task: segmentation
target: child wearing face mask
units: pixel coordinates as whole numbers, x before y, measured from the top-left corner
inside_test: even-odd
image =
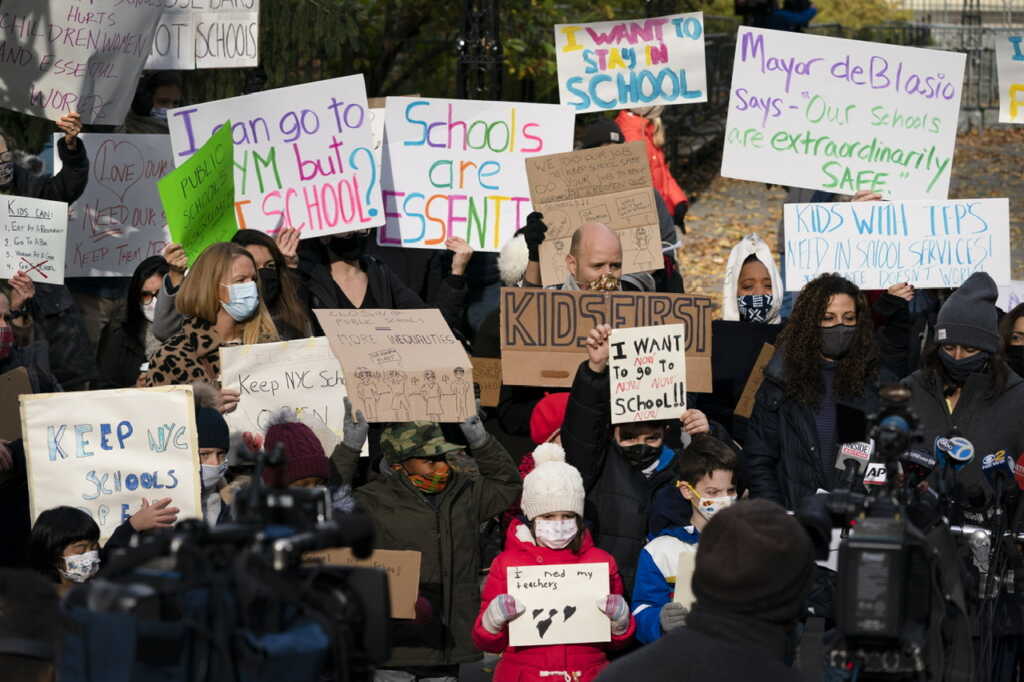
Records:
[[[82,583],[96,575],[100,566],[99,527],[89,515],[78,509],[66,505],[42,511],[33,525],[29,547],[29,559],[31,567],[57,584],[59,591],[63,593],[76,583]]]
[[[585,495],[582,476],[576,468],[566,463],[564,450],[557,444],[547,443],[537,447],[533,454],[536,466],[524,479],[521,505],[527,522],[515,520],[507,531],[505,550],[492,562],[482,594],[480,609],[473,628],[473,642],[483,651],[503,654],[491,678],[496,682],[546,680],[550,678],[584,682],[594,679],[608,663],[606,650],[624,647],[632,638],[636,627],[624,596],[623,585],[614,557],[595,546],[589,531],[582,525]],[[609,593],[594,604],[594,608],[609,619],[611,626],[611,642],[604,643],[517,647],[509,646],[508,623],[523,615],[526,608],[508,593],[507,569],[514,566],[553,565],[575,563],[607,563],[609,568]]]
[[[734,477],[737,466],[737,457],[733,450],[710,435],[702,434],[694,437],[675,465],[678,493],[693,507],[688,525],[667,527],[646,545],[639,559],[632,596],[633,614],[637,622],[637,639],[646,644],[658,639],[665,633],[685,624],[686,608],[673,601],[680,554],[686,551],[694,552],[701,532],[714,515],[733,504],[737,497]]]

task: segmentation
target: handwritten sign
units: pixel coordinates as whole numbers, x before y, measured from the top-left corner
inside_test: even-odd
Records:
[[[1010,282],[1009,204],[1007,199],[970,199],[964,200],[896,202],[853,202],[818,204],[788,204],[784,205],[786,270],[786,290],[797,291],[808,281],[820,273],[837,272],[864,289],[886,289],[894,283],[908,282],[920,288],[957,287],[974,272],[986,271],[999,283]]]
[[[1013,280],[998,287],[999,291],[999,296],[996,305],[1005,312],[1009,312],[1018,305],[1024,302],[1024,281]]]
[[[131,276],[139,262],[150,256],[158,255],[171,238],[165,226],[167,222],[156,183],[172,169],[170,138],[166,135],[139,135],[84,133],[79,135],[90,151],[89,181],[82,195],[70,208],[65,269],[65,276],[72,277]],[[63,134],[55,134],[53,161],[56,173],[63,167],[56,151],[57,140]]]
[[[25,395],[21,396],[21,418],[25,444],[32,520],[45,510],[62,504],[77,507],[88,513],[100,527],[102,544],[116,528],[140,508],[142,499],[172,498],[179,519],[201,518],[198,450],[193,395],[190,386]]]
[[[995,38],[995,48],[1000,96],[1000,107],[999,122],[1004,123],[1024,123],[1024,31],[1012,30],[1005,33],[997,34]]]
[[[546,286],[564,282],[567,274],[566,257],[570,250],[572,233],[583,224],[593,222],[603,223],[618,233],[623,247],[622,271],[626,274],[663,268],[658,216],[644,141],[630,143],[526,159],[526,168],[534,207],[543,214],[548,230],[540,249],[542,283]]]
[[[499,403],[502,383],[501,372],[501,358],[493,358],[473,357],[472,360],[474,385],[479,388],[479,399],[481,407],[497,407]]]
[[[334,566],[354,566],[374,568],[385,571],[387,575],[391,617],[398,619],[415,619],[415,604],[418,596],[421,561],[421,553],[417,551],[375,550],[367,559],[357,559],[348,548],[335,548],[304,554],[303,560]]]
[[[687,408],[686,403],[685,324],[673,324],[661,326],[613,329],[609,343],[610,398],[612,424],[669,419],[678,419]]]
[[[741,27],[738,32],[721,173],[726,177],[852,194],[865,189],[893,199],[943,199],[947,197],[959,112],[966,56],[962,53],[890,45],[787,32]]]
[[[610,642],[610,620],[597,608],[597,601],[610,593],[608,563],[586,563],[507,567],[507,592],[526,607],[525,613],[509,623],[509,643],[516,647],[541,645]]]
[[[5,0],[0,18],[0,53],[4,67],[0,71],[0,107],[44,118],[55,119],[76,110],[85,124],[116,125],[122,123],[134,96],[134,88],[124,85],[136,83],[150,49],[164,3],[128,2],[121,0],[93,0],[83,3],[72,0]]]
[[[155,32],[151,51],[145,67],[152,70],[190,70],[195,69],[253,67],[258,66],[259,0],[178,0],[179,6],[166,9]]]
[[[557,24],[554,30],[560,102],[572,106],[577,113],[623,109],[639,106],[698,103],[707,101],[703,13],[696,12],[626,21],[610,21],[582,24]]]
[[[471,362],[468,356],[437,309],[397,310],[321,310],[313,310],[330,343],[331,350],[341,363],[354,408],[361,410],[369,422],[398,422],[420,420],[439,422],[460,422],[476,413]]]
[[[6,208],[0,219],[0,278],[8,278],[20,271],[25,272],[32,281],[53,284],[63,284],[65,273],[64,267],[67,231],[68,207],[67,203],[7,195],[2,198]]]
[[[185,162],[162,179],[157,184],[174,242],[183,246],[190,266],[208,245],[229,241],[238,228],[234,208],[234,156],[230,120],[207,140],[203,146]]]
[[[684,545],[684,549],[680,552],[676,575],[673,601],[680,604],[689,610],[696,601],[692,588],[692,579],[696,565],[696,545]]]
[[[533,288],[502,288],[500,296],[500,327],[503,382],[507,385],[570,387],[580,364],[587,359],[585,338],[596,325],[608,323],[615,329],[655,326],[684,323],[686,327],[685,355],[687,390],[694,392],[711,392],[711,300],[707,297],[665,293],[567,291]]]
[[[523,159],[531,156],[572,150],[574,115],[572,109],[560,105],[400,97],[387,97],[386,106],[383,187],[386,227],[377,231],[380,245],[443,249],[448,236],[463,236],[475,250],[497,252],[523,224],[532,209]]]

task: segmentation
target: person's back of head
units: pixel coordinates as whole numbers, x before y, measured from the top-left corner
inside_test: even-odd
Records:
[[[59,598],[53,585],[40,575],[27,570],[0,569],[0,674],[5,682],[48,682],[55,679],[54,664],[60,640],[62,618],[59,606]]]

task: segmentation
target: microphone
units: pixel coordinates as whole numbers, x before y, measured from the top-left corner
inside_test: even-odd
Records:
[[[931,453],[921,449],[911,449],[900,456],[899,460],[907,476],[907,481],[908,487],[913,488],[929,477],[936,467],[938,462],[937,457]]]
[[[942,461],[944,466],[949,466],[957,473],[974,458],[975,450],[973,444],[967,439],[961,436],[940,437],[936,437],[934,448],[937,458]]]
[[[836,462],[835,468],[844,472],[842,487],[847,489],[851,487],[855,479],[862,473],[869,462],[873,451],[872,443],[860,442],[841,444]]]

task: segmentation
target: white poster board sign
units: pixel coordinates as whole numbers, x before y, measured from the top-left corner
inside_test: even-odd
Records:
[[[237,227],[274,233],[279,225],[300,229],[302,239],[369,228],[384,223],[379,174],[375,161],[363,78],[361,74],[260,92],[171,110],[168,117],[174,161],[178,166],[199,149],[225,120],[231,120],[234,145]]]
[[[685,362],[686,324],[613,329],[609,341],[610,389],[612,424],[680,418],[686,409],[686,371]]]
[[[122,123],[134,96],[134,86],[148,56],[163,3],[116,0],[91,0],[85,3],[74,0],[4,0],[0,14],[0,44],[3,67],[0,71],[0,107],[54,120],[76,110],[85,124],[117,125]]]
[[[702,11],[644,19],[608,21],[582,24],[556,24],[554,31],[560,102],[570,106],[578,113],[624,109],[640,106],[698,103],[707,101],[704,41],[704,25]]]
[[[515,647],[525,646],[609,642],[611,633],[609,618],[597,607],[597,601],[610,593],[608,563],[588,563],[507,567],[507,592],[526,607],[525,613],[509,623],[509,643]]]
[[[856,283],[862,290],[886,289],[894,283],[908,282],[919,288],[957,287],[974,272],[987,271],[999,285],[1010,282],[1010,245],[1008,199],[970,199],[965,200],[889,202],[852,202],[813,204],[788,204],[784,205],[785,235],[786,291],[799,291],[807,281],[822,273],[836,272]]]
[[[186,70],[210,68],[237,68],[258,66],[259,0],[177,0],[177,6],[165,10],[154,36],[152,50],[146,63],[146,69]]]
[[[0,216],[0,278],[8,278],[20,271],[25,272],[33,282],[63,285],[65,273],[65,254],[68,223],[68,207],[67,203],[9,195],[2,197],[6,208]]]
[[[386,101],[386,140],[382,181],[386,226],[376,232],[380,245],[443,249],[448,236],[461,236],[477,251],[497,252],[511,238],[532,210],[524,158],[572,150],[575,112],[569,107],[559,105],[389,96]]]
[[[102,544],[123,521],[140,509],[143,497],[150,501],[168,497],[179,510],[178,519],[202,518],[195,411],[191,386],[167,387],[28,395],[20,397],[32,520],[46,509],[63,505],[79,508],[88,513],[100,527]]]
[[[677,568],[673,601],[680,604],[689,610],[696,600],[692,587],[692,580],[696,565],[697,546],[686,544],[680,553]]]
[[[999,296],[996,305],[1004,311],[1008,313],[1019,304],[1024,303],[1024,281],[1017,280],[1013,280],[998,287],[999,291]]]
[[[946,199],[955,146],[966,54],[796,33],[741,27],[738,31],[721,174],[728,177],[852,195],[861,190],[876,192],[889,199]]]
[[[89,181],[81,197],[71,206],[68,227],[65,276],[72,277],[131,276],[139,263],[147,257],[158,255],[170,239],[166,226],[166,219],[156,182],[174,168],[169,135],[85,133],[80,135],[90,154]],[[55,134],[53,160],[55,174],[63,167],[55,148],[60,134]]]
[[[995,34],[995,48],[998,77],[1000,107],[999,122],[1024,124],[1024,31],[1019,29]]]

